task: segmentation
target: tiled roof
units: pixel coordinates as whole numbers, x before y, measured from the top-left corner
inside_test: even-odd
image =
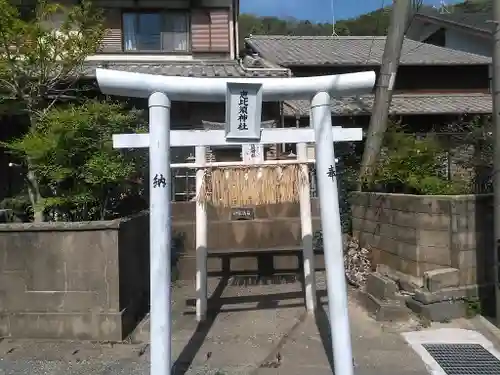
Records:
[[[489,114],[492,110],[492,98],[490,94],[472,93],[465,94],[394,94],[391,102],[390,114],[397,115],[443,114]],[[332,100],[332,112],[334,115],[353,116],[370,114],[374,99],[374,95],[365,95],[367,96],[338,98]],[[308,101],[287,101],[284,106],[285,116],[309,116],[310,105]]]
[[[125,71],[172,76],[199,77],[254,77],[258,78],[275,77],[288,77],[288,69],[264,69],[266,68],[257,69],[245,68],[236,61],[232,61],[200,61],[178,62],[167,62],[163,63],[153,62],[111,62],[97,61],[87,62],[84,67],[84,75],[91,77],[95,77],[95,68],[105,68]]]
[[[331,36],[327,37],[315,36],[251,36],[245,40],[250,47],[264,58],[279,65],[288,67],[293,66],[348,65],[377,65],[381,63],[386,38],[367,36],[345,37]],[[401,56],[401,65],[464,65],[489,64],[492,60],[487,57],[419,42],[405,38]]]
[[[473,30],[488,33],[492,33],[494,29],[494,24],[491,22],[487,22],[493,19],[491,8],[488,12],[469,13],[455,10],[448,12],[442,12],[430,7],[426,7],[417,12],[417,19],[428,18],[435,21],[459,26],[469,28]]]

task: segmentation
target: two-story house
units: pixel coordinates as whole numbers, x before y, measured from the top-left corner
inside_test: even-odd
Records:
[[[170,76],[203,77],[215,78],[222,77],[261,77],[289,77],[289,69],[280,67],[249,68],[238,57],[239,46],[238,27],[239,0],[92,0],[95,6],[102,9],[106,31],[100,50],[95,54],[87,58],[84,74],[84,78],[93,80],[97,67]],[[172,128],[177,129],[188,128],[223,127],[225,119],[225,103],[208,103],[174,102],[172,106]],[[194,193],[194,171],[176,171],[173,198],[177,200],[191,199]],[[275,126],[281,119],[279,103],[263,103],[263,119],[268,126]],[[235,160],[240,157],[241,149],[213,149],[208,153],[211,158],[229,158]],[[187,148],[173,150],[173,159],[177,162],[184,162],[194,151]],[[7,156],[1,156],[4,161],[0,163],[0,176],[10,175]],[[78,4],[80,0],[51,0],[55,3],[70,6]],[[147,108],[147,100],[135,100],[137,107]],[[52,21],[54,27],[60,25],[62,16],[56,15]],[[9,189],[7,185],[0,188],[0,199]],[[21,3],[26,7],[34,7],[35,0]]]
[[[493,30],[492,15],[491,9],[485,12],[473,13],[469,13],[455,9],[451,10],[439,10],[426,7],[419,11],[413,18],[407,34],[408,37],[417,41],[436,45],[467,52],[488,56],[492,57],[492,34]]]
[[[416,132],[435,130],[457,120],[464,115],[489,115],[492,110],[489,76],[490,57],[474,54],[416,41],[405,38],[400,59],[400,64],[395,80],[392,100],[389,112],[391,116],[399,119]],[[347,37],[287,36],[250,36],[246,41],[248,52],[255,60],[261,59],[290,69],[294,76],[306,76],[352,72],[366,70],[375,70],[378,75],[385,45],[386,37],[358,36]],[[356,97],[343,97],[331,98],[332,123],[344,126],[356,125],[367,128],[370,120],[374,97],[373,93]],[[306,101],[285,101],[284,106],[285,126],[309,126],[310,103]],[[445,137],[446,147],[450,150],[449,154],[448,173],[452,173],[455,164],[455,155],[460,159],[463,152],[459,145],[452,145],[450,138]],[[339,145],[339,155],[353,155],[353,149],[343,150],[344,145]],[[359,142],[355,144],[357,154],[361,154],[363,145]],[[282,147],[293,152],[294,145],[286,145]]]
[[[491,114],[491,95],[489,89],[489,66],[492,60],[488,57],[406,39],[403,46],[398,73],[396,77],[390,114],[402,117],[405,123],[423,128],[428,125],[443,123],[462,114]],[[379,71],[385,44],[385,37],[358,36],[348,37],[257,36],[246,38],[248,52],[283,67],[289,68],[294,76],[308,76],[324,74],[334,74],[366,70]],[[366,126],[369,121],[374,95],[332,99],[332,112],[335,122],[344,124],[353,123]],[[288,101],[284,103],[286,123],[290,126],[295,126],[298,120],[301,126],[308,126],[309,103],[302,101]]]
[[[239,45],[238,26],[239,0],[94,0],[97,6],[104,8],[105,25],[108,30],[103,40],[100,53],[88,58],[91,73],[98,66],[113,69],[165,75],[199,77],[288,77],[287,68],[271,68],[252,69],[247,67],[238,58]],[[225,103],[173,103],[172,108],[172,128],[191,128],[224,127]],[[193,170],[176,170],[174,173],[173,200],[188,200],[194,197],[195,176]],[[211,148],[207,157],[218,160],[225,159],[239,160],[241,148]],[[271,126],[280,121],[279,103],[263,103],[263,120]],[[194,154],[191,148],[173,150],[173,159],[178,162],[183,162]]]

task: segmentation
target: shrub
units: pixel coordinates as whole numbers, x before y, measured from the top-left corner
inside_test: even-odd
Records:
[[[429,195],[463,194],[468,192],[469,186],[467,181],[449,181],[445,172],[447,161],[447,156],[445,151],[438,141],[435,135],[431,134],[420,136],[404,132],[403,128],[397,125],[392,125],[384,137],[384,145],[379,162],[374,172],[372,185],[365,187],[370,190],[398,193]]]
[[[72,104],[51,109],[27,134],[5,145],[21,160],[30,160],[30,169],[38,176],[41,199],[39,209],[52,220],[69,221],[84,221],[108,219],[139,211],[146,206],[141,198],[142,188],[142,168],[145,163],[144,155],[138,152],[122,153],[112,147],[112,134],[140,132],[145,129],[142,111],[130,110],[120,103],[92,101],[79,105]],[[127,208],[123,210],[125,201]]]

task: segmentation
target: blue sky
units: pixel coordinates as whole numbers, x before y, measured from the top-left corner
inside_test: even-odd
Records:
[[[331,0],[240,0],[242,12],[266,16],[289,17],[293,17],[299,19],[306,19],[315,22],[331,22],[332,18],[332,9]],[[393,0],[334,0],[335,20],[351,18],[377,9],[391,4]],[[439,5],[441,0],[423,0],[427,5]],[[449,0],[445,3],[450,4],[461,2],[460,0]]]

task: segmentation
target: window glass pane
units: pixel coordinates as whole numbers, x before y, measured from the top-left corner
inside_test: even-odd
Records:
[[[164,17],[164,25],[162,35],[162,49],[166,51],[188,51],[188,18],[187,14],[181,13],[166,13]]]
[[[168,52],[185,51],[189,51],[189,19],[186,13],[177,12],[159,13],[123,13],[123,39],[125,51],[158,51],[162,50]]]
[[[136,23],[137,15],[133,13],[123,13],[122,28],[123,26],[124,51],[132,51],[137,50],[138,46],[137,45],[137,34]]]
[[[163,14],[157,13],[143,13],[138,15],[138,44],[140,50],[160,50],[161,48],[162,15]]]

